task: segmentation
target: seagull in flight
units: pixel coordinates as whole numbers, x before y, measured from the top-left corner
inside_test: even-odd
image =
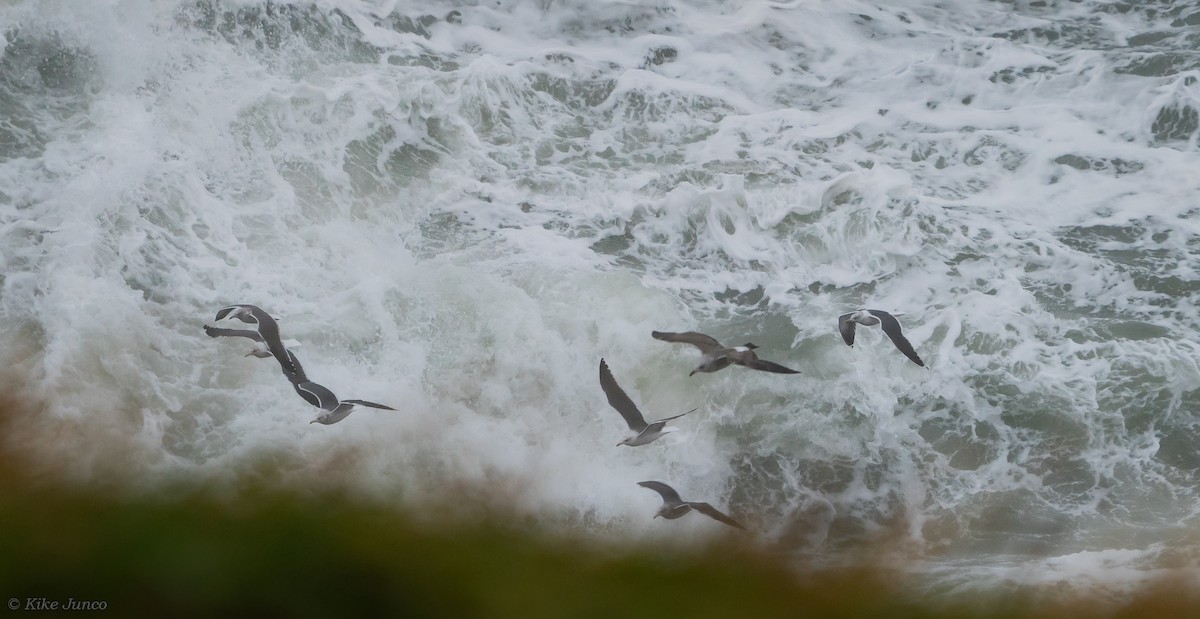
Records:
[[[915,364],[924,368],[925,364],[907,338],[903,335],[900,323],[892,314],[881,310],[873,310],[861,309],[856,311],[840,315],[838,321],[839,332],[847,345],[853,347],[855,336],[856,325],[872,326],[881,325],[882,330],[891,340],[896,347]]]
[[[695,411],[696,409],[674,416],[662,419],[648,424],[639,409],[617,383],[604,359],[600,359],[599,376],[601,386],[606,395],[609,404],[621,414],[632,432],[637,433],[626,438],[616,445],[640,446],[650,443],[668,433],[664,429],[666,422]]]
[[[258,325],[258,330],[216,328],[205,325],[205,332],[211,337],[245,337],[255,342],[255,347],[247,356],[255,356],[260,358],[275,357],[279,362],[283,373],[295,390],[305,401],[322,410],[315,419],[309,422],[329,425],[339,422],[360,406],[389,410],[397,409],[378,403],[356,399],[341,400],[326,387],[309,379],[297,357],[279,338],[279,330],[274,318],[257,306],[249,305],[232,305],[223,308],[217,312],[216,319],[231,318]]]
[[[669,520],[678,519],[693,510],[697,511],[725,524],[744,530],[742,525],[730,517],[705,502],[697,502],[683,501],[675,490],[665,483],[658,481],[642,481],[637,485],[656,491],[663,499],[663,505],[657,510],[655,517],[662,517]]]
[[[276,320],[269,314],[257,306],[246,304],[236,304],[221,308],[216,314],[216,320],[221,320],[225,318],[238,319],[244,322],[259,325],[257,330],[262,342],[271,355],[275,357],[282,367],[285,374],[294,372],[294,368],[290,367],[289,354],[286,347],[280,338],[280,332]]]
[[[252,349],[245,356],[253,356],[259,358],[273,357],[274,355],[268,348],[266,341],[259,332],[255,330],[233,329],[219,328],[206,325],[204,327],[206,334],[213,338],[222,337],[244,337],[252,340],[254,344]],[[281,340],[287,349],[301,347],[301,345],[297,340]]]
[[[310,381],[297,383],[293,382],[294,389],[303,398],[311,404],[322,409],[318,416],[309,422],[330,425],[339,422],[360,406],[386,410],[397,410],[389,406],[373,402],[357,399],[350,399],[340,400],[327,388],[321,385]]]
[[[297,358],[288,350],[291,362],[296,371],[290,374],[284,372],[297,394],[310,404],[323,410],[310,423],[320,423],[324,425],[331,425],[344,419],[359,406],[388,410],[397,410],[392,407],[377,403],[358,399],[349,399],[341,400],[330,390],[324,386],[309,380]]]
[[[688,332],[676,333],[652,331],[652,337],[659,340],[676,343],[690,344],[699,349],[702,355],[700,363],[688,376],[700,372],[711,373],[722,369],[732,364],[736,364],[753,369],[782,374],[795,374],[799,372],[769,361],[759,359],[753,351],[758,347],[750,343],[736,347],[726,347],[710,336],[696,332]]]

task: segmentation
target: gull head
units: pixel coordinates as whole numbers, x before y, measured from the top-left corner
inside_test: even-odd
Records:
[[[874,326],[879,324],[880,320],[864,309],[861,309],[856,311],[852,314],[851,319],[865,326]]]
[[[250,309],[245,307],[235,306],[225,317],[229,319],[238,319],[247,322],[257,322],[253,318],[253,313]]]

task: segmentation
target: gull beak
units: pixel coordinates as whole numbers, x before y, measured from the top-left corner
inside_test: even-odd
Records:
[[[313,420],[309,422],[310,424],[315,423],[316,423],[316,420]]]

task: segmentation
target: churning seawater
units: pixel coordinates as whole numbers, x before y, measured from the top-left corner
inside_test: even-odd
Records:
[[[949,588],[1011,580],[1134,580],[1167,568],[1200,566],[1200,155],[1200,6],[1172,1],[558,0],[312,2],[15,0],[0,5],[0,364],[45,408],[7,436],[85,483],[119,467],[145,487],[180,478],[334,484],[410,507],[459,487],[464,507],[485,488],[551,529],[617,537],[705,535],[723,526],[699,517],[651,520],[660,499],[635,483],[656,478],[735,513],[781,552],[821,555],[889,539]],[[311,377],[341,396],[390,403],[400,412],[361,410],[334,427],[308,424],[316,411],[295,395],[273,361],[244,357],[245,343],[207,338],[201,328],[226,303],[256,303],[276,315]],[[688,378],[696,353],[649,338],[650,330],[702,330],[730,344],[758,343],[762,357],[803,371],[796,377],[732,369]],[[652,419],[699,407],[670,436],[643,448],[614,447],[627,431],[596,381],[600,357]],[[863,306],[896,312],[929,369],[910,364],[877,329],[861,329],[854,349],[839,340],[837,315]]]

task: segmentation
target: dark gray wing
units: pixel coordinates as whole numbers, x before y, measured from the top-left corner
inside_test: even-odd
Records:
[[[676,333],[652,331],[652,337],[659,340],[676,343],[683,343],[692,345],[700,349],[704,354],[725,348],[718,341],[711,337],[697,332],[688,332]]]
[[[912,361],[923,368],[925,364],[918,355],[909,340],[903,335],[900,324],[896,318],[889,313],[879,310],[868,310],[868,312],[881,320],[881,328],[899,350]]]
[[[619,386],[608,367],[605,361],[601,359],[599,369],[599,375],[600,383],[610,405],[620,413],[631,430],[635,432],[642,432],[647,426],[645,419],[634,403]]]
[[[287,355],[289,362],[288,366],[281,363],[281,368],[285,376],[288,380],[294,384],[304,383],[309,381],[302,366],[295,355],[290,350],[286,350]]]
[[[296,368],[292,366],[292,361],[286,348],[282,342],[278,325],[274,318],[268,313],[259,307],[254,305],[243,304],[224,308],[218,312],[218,319],[227,314],[235,307],[248,308],[254,320],[258,325],[258,330],[268,349],[281,365],[285,374],[296,374]],[[246,318],[241,317],[242,320],[250,321]]]
[[[695,408],[691,410],[681,414],[659,420],[649,424],[646,428],[651,432],[658,431],[662,429],[668,421],[681,417],[694,411],[699,409]]]
[[[204,325],[205,332],[211,337],[244,337],[260,343],[266,343],[269,350],[279,363],[285,376],[293,383],[300,383],[308,381],[303,369],[295,355],[280,343],[279,346],[284,354],[282,360],[278,351],[271,349],[270,345],[260,332],[254,330],[232,329],[219,328]]]
[[[282,342],[278,325],[274,318],[257,306],[249,305],[241,306],[249,308],[258,324],[258,330],[269,350],[279,362],[286,373],[295,373],[295,368],[291,367],[291,361],[287,350]]]
[[[327,388],[314,382],[309,381],[307,382],[293,382],[294,389],[305,400],[312,405],[325,410],[333,411],[338,407],[340,403],[336,396]]]
[[[855,338],[856,322],[850,319],[853,313],[847,313],[839,316],[838,323],[838,329],[845,343],[849,346],[853,346]]]
[[[691,508],[704,514],[716,520],[739,529],[745,529],[742,525],[727,515],[721,512],[706,502],[686,502]]]
[[[639,486],[651,489],[657,492],[661,496],[665,503],[672,504],[678,504],[683,502],[677,492],[671,486],[659,481],[643,481],[638,483]]]
[[[308,382],[303,369],[295,355],[281,344],[286,361],[280,359],[278,353],[268,345],[268,349],[280,364],[283,374],[293,383]],[[204,325],[206,334],[213,338],[222,337],[244,337],[260,343],[267,343],[265,339],[258,331],[252,330],[218,328]]]
[[[216,320],[221,320],[235,310],[245,308],[250,309],[252,313],[254,309],[260,309],[256,306],[239,304],[233,304],[219,309],[216,314]],[[238,318],[244,322],[250,323],[254,323],[255,321],[252,317],[248,317],[244,315],[239,315]]]
[[[749,368],[776,373],[787,374],[798,374],[800,372],[769,361],[755,358],[738,363]]]
[[[204,329],[207,335],[213,338],[222,337],[245,337],[260,343],[265,341],[258,331],[242,329],[230,329],[214,327],[208,325],[204,325]]]
[[[393,408],[385,405],[363,400],[353,399],[349,399],[347,400],[342,400],[343,403],[347,403],[380,409],[391,410],[397,410]]]

